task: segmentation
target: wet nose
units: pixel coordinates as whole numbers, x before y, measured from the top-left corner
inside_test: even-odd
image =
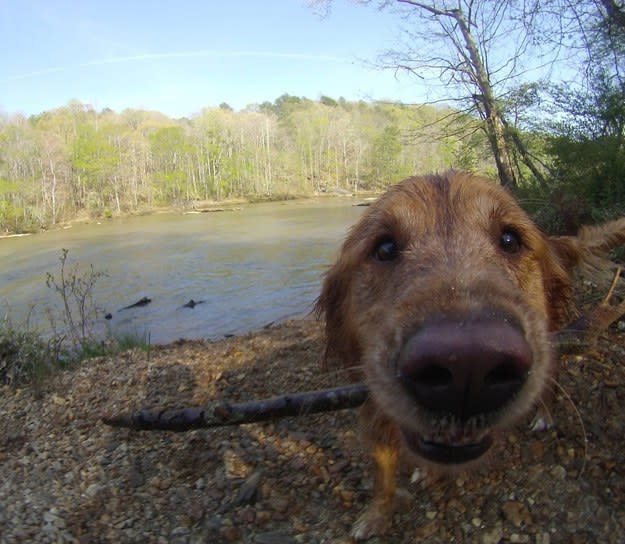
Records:
[[[397,375],[404,388],[420,406],[433,413],[442,416],[450,414],[461,421],[465,421],[475,416],[495,412],[512,400],[522,387],[532,364],[532,351],[520,328],[509,320],[497,318],[486,318],[467,321],[440,320],[423,327],[407,341],[400,354],[397,365]]]

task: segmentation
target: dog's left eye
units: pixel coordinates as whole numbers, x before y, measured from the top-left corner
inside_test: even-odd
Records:
[[[374,247],[373,255],[376,260],[384,262],[391,261],[397,258],[399,254],[399,251],[396,243],[393,239],[389,238],[384,238]]]
[[[522,244],[520,236],[514,230],[510,229],[504,229],[501,235],[500,240],[500,246],[503,251],[510,254],[516,254],[521,250]]]

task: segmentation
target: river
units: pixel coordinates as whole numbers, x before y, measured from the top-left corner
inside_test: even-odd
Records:
[[[149,336],[150,343],[166,343],[178,339],[218,338],[230,334],[239,334],[286,318],[304,315],[311,311],[324,271],[332,261],[349,226],[363,213],[352,198],[321,199],[244,205],[240,210],[193,214],[170,213],[110,220],[40,233],[32,236],[0,239],[0,312],[9,315],[13,324],[21,323],[30,315],[30,322],[44,333],[50,330],[49,312],[60,316],[61,299],[46,287],[46,272],[58,277],[62,248],[69,250],[69,263],[79,263],[83,270],[91,263],[96,271],[107,273],[95,284],[94,299],[103,312],[98,326],[115,332]],[[118,311],[142,298],[149,297],[153,301],[147,306]],[[183,307],[190,299],[203,302],[192,309]],[[104,321],[103,313],[111,313],[112,320]]]

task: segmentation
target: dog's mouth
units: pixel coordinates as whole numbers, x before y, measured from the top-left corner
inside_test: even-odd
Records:
[[[427,460],[438,464],[449,465],[459,465],[476,460],[483,456],[489,449],[494,441],[489,433],[483,433],[476,435],[462,437],[457,440],[443,441],[439,438],[427,438],[413,431],[402,429],[402,434],[408,448],[417,455]]]

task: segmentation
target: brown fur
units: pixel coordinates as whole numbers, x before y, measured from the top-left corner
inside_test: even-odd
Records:
[[[548,238],[532,222],[509,194],[492,182],[454,171],[445,174],[410,178],[393,187],[366,211],[344,240],[338,259],[326,275],[316,309],[326,318],[326,361],[338,361],[342,367],[352,371],[356,379],[366,379],[372,396],[360,413],[377,470],[373,501],[355,525],[352,534],[357,539],[383,533],[391,522],[395,492],[395,474],[401,447],[419,455],[406,446],[406,436],[415,435],[454,445],[457,439],[461,445],[514,424],[548,393],[550,378],[557,374],[549,334],[567,324],[574,316],[570,271],[575,267],[594,260],[625,241],[625,220],[582,230],[579,237]],[[483,314],[509,316],[531,349],[531,367],[519,393],[483,422],[460,422],[432,416],[409,396],[397,380],[397,363],[409,339],[434,319],[461,322]],[[376,258],[379,244],[390,239],[397,245],[397,257],[389,260]],[[503,251],[501,243],[502,233],[512,231],[522,243],[516,252]]]

